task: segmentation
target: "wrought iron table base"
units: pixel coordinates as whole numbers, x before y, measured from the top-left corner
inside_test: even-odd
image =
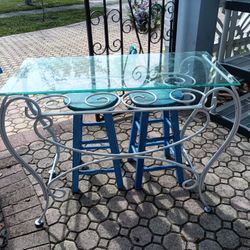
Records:
[[[183,188],[189,190],[197,189],[201,202],[203,203],[205,212],[211,212],[211,208],[205,200],[203,192],[205,178],[210,168],[224,150],[229,144],[237,131],[239,125],[241,112],[239,97],[237,92],[234,87],[227,88],[225,87],[218,87],[207,91],[204,93],[198,90],[185,88],[181,89],[175,89],[170,92],[170,97],[178,103],[178,106],[157,108],[142,108],[134,107],[129,101],[129,94],[133,93],[134,101],[140,102],[140,95],[141,91],[134,91],[127,93],[122,97],[118,96],[119,101],[113,109],[105,110],[95,110],[95,113],[122,113],[148,111],[158,111],[174,109],[179,110],[193,110],[183,126],[181,133],[181,140],[159,148],[135,153],[127,153],[113,154],[94,152],[72,148],[62,144],[58,141],[53,129],[53,122],[51,117],[61,115],[70,115],[86,113],[93,113],[93,111],[85,112],[56,112],[54,111],[65,107],[69,104],[70,100],[62,107],[52,106],[52,102],[51,98],[60,98],[65,99],[65,95],[50,95],[34,100],[27,96],[18,96],[4,97],[1,105],[0,114],[0,131],[2,139],[6,147],[15,158],[38,182],[42,190],[45,202],[45,206],[41,215],[35,222],[36,227],[40,227],[44,224],[43,220],[46,212],[49,206],[49,198],[55,199],[63,197],[66,192],[62,189],[57,189],[54,193],[51,187],[54,182],[63,177],[75,169],[81,168],[93,163],[100,163],[111,160],[117,159],[132,158],[136,159],[138,158],[151,159],[176,165],[192,173],[192,177],[181,184]],[[208,162],[201,173],[196,172],[193,164],[186,151],[183,148],[183,156],[188,164],[181,164],[168,159],[150,156],[154,152],[168,148],[184,142],[201,133],[207,128],[210,121],[209,112],[213,111],[217,104],[217,96],[219,91],[224,91],[231,95],[234,101],[235,107],[235,122],[224,142]],[[25,113],[26,117],[34,120],[34,130],[38,137],[56,147],[56,152],[52,166],[49,175],[49,182],[46,184],[40,175],[20,156],[11,143],[6,132],[5,121],[7,111],[10,104],[21,99],[26,102]],[[55,170],[59,160],[61,148],[100,157],[97,159],[80,165],[74,168],[55,175]],[[192,135],[185,136],[185,132],[198,113],[203,113],[206,118],[205,125]],[[52,139],[45,138],[38,129],[39,124],[50,134]],[[50,99],[45,103],[50,112],[43,112],[38,104],[46,99]],[[190,97],[179,100],[174,98],[174,91],[182,91],[184,97]],[[91,102],[91,96],[99,95],[103,102],[101,93],[91,94],[87,100],[83,100],[89,105],[93,105]],[[143,91],[153,98],[151,103],[157,100],[157,96],[155,96],[149,91]],[[114,110],[120,102],[128,109]],[[201,97],[197,104],[191,105],[197,99],[197,94]],[[105,93],[107,102],[109,101],[107,95],[116,95],[112,93]],[[211,102],[208,104],[209,97],[211,97]]]

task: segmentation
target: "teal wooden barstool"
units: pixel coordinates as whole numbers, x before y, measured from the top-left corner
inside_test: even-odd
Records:
[[[145,151],[148,146],[163,145],[165,146],[171,143],[180,140],[180,132],[179,125],[178,112],[174,110],[169,111],[161,111],[161,118],[157,119],[150,119],[150,112],[135,112],[133,116],[131,133],[130,137],[129,148],[129,152],[133,153]],[[148,105],[152,99],[152,95],[145,93],[140,93],[140,101],[139,98],[136,102],[136,94],[130,94],[131,101],[139,108],[141,107],[145,108],[175,106],[176,104],[174,100],[170,99],[169,95],[170,91],[165,89],[155,90],[149,91],[157,96],[157,101],[150,105]],[[140,189],[142,185],[143,172],[146,172],[167,169],[176,169],[177,182],[180,184],[184,181],[183,173],[183,169],[179,167],[175,164],[171,164],[159,166],[144,167],[144,159],[136,159],[136,167],[135,188]],[[179,144],[175,146],[165,149],[165,156],[168,158],[173,159],[177,162],[182,164],[182,152],[181,145]],[[155,123],[162,123],[163,129],[163,135],[160,137],[147,138],[149,124]],[[183,94],[179,91],[175,91],[174,96],[177,99],[181,99]]]
[[[111,153],[115,154],[119,154],[119,149],[116,136],[115,128],[113,120],[112,114],[103,114],[103,118],[104,118],[102,122],[83,122],[83,115],[74,115],[73,120],[73,147],[78,149],[87,150],[110,149]],[[114,95],[108,95],[109,102],[107,104],[107,94],[93,96],[88,100],[91,94],[89,93],[72,93],[66,95],[65,103],[69,101],[68,108],[74,111],[89,111],[97,109],[111,109],[117,102],[119,98]],[[72,179],[73,183],[72,188],[73,192],[77,192],[79,183],[79,175],[91,175],[95,174],[104,173],[114,172],[116,177],[117,185],[119,189],[123,189],[122,173],[121,171],[120,160],[113,160],[113,166],[109,168],[93,169],[79,169],[73,170]],[[102,126],[106,128],[107,138],[103,139],[85,140],[84,137],[84,128],[87,126]],[[73,159],[72,168],[76,167],[83,163],[80,153],[73,151]],[[90,103],[91,101],[91,105],[89,105],[85,102],[87,99]]]

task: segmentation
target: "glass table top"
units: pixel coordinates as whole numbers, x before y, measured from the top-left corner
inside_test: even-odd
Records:
[[[205,52],[186,52],[184,53],[144,54],[100,56],[62,57],[31,58],[27,59],[22,63],[20,68],[13,76],[9,78],[5,84],[0,90],[0,95],[31,94],[49,94],[77,92],[91,92],[140,90],[159,89],[209,87],[222,86],[230,86],[239,85],[239,82],[222,67],[217,63],[212,62],[211,56]]]

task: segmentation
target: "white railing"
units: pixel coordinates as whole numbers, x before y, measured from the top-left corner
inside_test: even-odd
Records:
[[[247,51],[250,51],[250,15],[249,13],[245,13],[233,11],[231,18],[229,35],[228,36],[225,52],[225,57],[228,57],[232,55],[243,53]],[[218,54],[219,45],[221,34],[222,34],[224,18],[224,8],[223,8],[225,0],[221,0],[220,7],[218,13],[218,19],[216,29],[214,45],[214,52],[217,57]]]

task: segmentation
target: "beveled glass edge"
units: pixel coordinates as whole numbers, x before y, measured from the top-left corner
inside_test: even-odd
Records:
[[[227,87],[234,86],[241,86],[240,82],[223,67],[218,61],[212,62],[212,56],[206,51],[192,51],[190,52],[177,52],[165,53],[167,54],[162,53],[162,55],[173,55],[177,54],[182,55],[200,55],[205,58],[207,57],[210,64],[216,66],[215,69],[219,69],[220,72],[225,79],[228,79],[228,82],[212,83],[200,83],[196,85],[191,85],[179,86],[177,85],[173,86],[167,85],[161,86],[157,86],[157,88],[151,87],[140,87],[131,88],[133,87],[120,88],[100,89],[102,88],[97,89],[71,90],[48,90],[44,91],[24,92],[26,91],[18,92],[1,92],[0,88],[0,96],[28,95],[58,94],[77,93],[85,93],[106,92],[121,91],[144,90],[167,89],[187,88],[212,87],[219,87],[223,86]],[[29,61],[40,59],[61,58],[62,57],[37,57],[33,58],[28,58],[23,61],[19,69],[21,69],[23,65]],[[85,56],[67,56],[63,58],[72,58],[74,57],[79,58],[83,57],[90,58],[100,57],[99,56],[91,56],[87,55]],[[151,55],[160,55],[160,53],[151,53],[149,54],[145,53],[143,54],[139,54],[144,56]],[[120,55],[114,54],[113,56],[127,56],[130,54],[126,54]],[[11,77],[15,76],[18,71],[16,71]],[[99,55],[102,57],[107,57],[107,55]]]
[[[144,87],[136,88],[116,88],[104,89],[100,89],[94,90],[96,89],[74,90],[59,90],[47,91],[27,92],[18,92],[12,93],[14,92],[6,93],[1,93],[0,91],[0,96],[5,96],[24,95],[31,95],[58,94],[77,93],[90,93],[105,92],[124,91],[143,90],[147,90],[166,89],[177,89],[194,88],[194,85],[188,85],[184,86],[172,86],[174,87],[168,86],[159,86],[156,88],[151,87],[143,88]],[[240,86],[240,82],[236,81],[237,82],[213,84],[209,85],[207,84],[203,84],[195,85],[195,88],[204,87],[221,87]]]

